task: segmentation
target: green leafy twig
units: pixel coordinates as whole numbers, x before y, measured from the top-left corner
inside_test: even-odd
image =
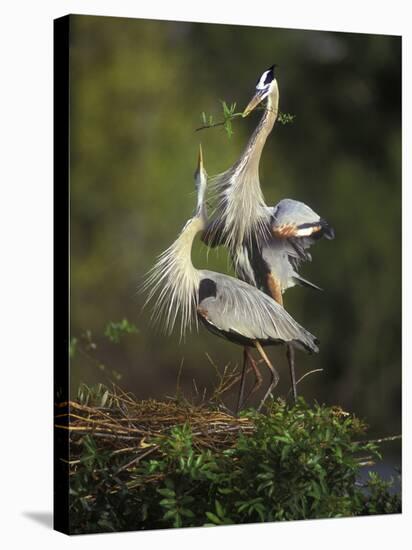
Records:
[[[69,343],[69,356],[70,360],[74,360],[78,353],[85,357],[101,371],[103,372],[110,382],[114,379],[118,382],[123,376],[115,369],[108,368],[103,361],[99,358],[97,341],[103,340],[101,338],[96,340],[91,330],[87,330],[78,338],[72,337]],[[119,344],[122,337],[127,334],[137,334],[139,331],[136,326],[125,318],[120,321],[107,323],[104,332],[104,336],[111,342],[115,344]]]
[[[201,118],[203,125],[194,131],[199,131],[204,129],[216,127],[223,126],[228,135],[230,139],[234,132],[233,132],[231,120],[238,117],[242,117],[242,113],[236,113],[236,102],[232,103],[229,105],[223,100],[221,100],[222,107],[224,120],[216,122],[214,120],[213,115],[207,115],[202,111]]]
[[[236,102],[231,103],[230,105],[223,100],[221,100],[223,115],[223,120],[215,121],[213,115],[208,115],[204,112],[201,113],[202,126],[195,129],[196,131],[223,126],[229,138],[230,139],[234,133],[231,120],[244,116],[242,112],[236,112]],[[294,122],[296,116],[290,113],[285,113],[279,112],[276,121],[283,125],[286,125]],[[265,110],[266,106],[258,106],[255,110]]]
[[[286,125],[294,122],[296,115],[294,115],[290,113],[285,113],[279,112],[277,119],[277,123],[278,122],[283,125]]]
[[[117,343],[120,341],[120,336],[125,334],[129,334],[134,333],[135,335],[138,331],[137,327],[124,318],[121,322],[109,322],[106,327],[104,333],[107,338],[111,341]]]

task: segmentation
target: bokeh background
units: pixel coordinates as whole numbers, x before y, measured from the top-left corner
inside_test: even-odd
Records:
[[[303,200],[335,226],[336,240],[319,242],[312,250],[313,262],[302,267],[302,275],[325,289],[322,293],[296,287],[285,294],[285,307],[298,321],[321,339],[321,353],[315,357],[297,353],[297,376],[320,367],[324,372],[312,374],[300,386],[300,392],[309,400],[337,404],[367,420],[373,434],[384,436],[401,432],[401,38],[389,36],[86,16],[71,16],[70,60],[71,174],[70,217],[71,337],[77,343],[71,362],[71,391],[75,392],[80,382],[91,384],[112,378],[141,399],[175,394],[177,374],[182,361],[181,387],[190,396],[195,378],[198,388],[211,388],[217,379],[206,352],[220,368],[240,361],[242,349],[201,330],[180,343],[177,332],[169,337],[150,327],[150,311],[141,311],[145,297],[136,291],[159,253],[171,244],[194,208],[193,178],[199,141],[203,145],[206,167],[210,175],[227,169],[237,158],[258,121],[260,112],[233,122],[234,134],[230,140],[222,128],[197,131],[203,111],[221,120],[220,100],[236,101],[240,111],[247,105],[259,75],[272,63],[278,63],[277,75],[280,91],[280,111],[295,114],[294,124],[276,126],[265,147],[261,163],[261,183],[268,205],[286,197]],[[193,256],[196,267],[229,272],[225,250],[207,256],[205,247],[197,240]],[[126,318],[137,326],[138,333],[124,336],[117,345],[104,336],[106,324]],[[286,395],[290,385],[284,351],[272,347],[269,354],[281,373],[279,395]]]

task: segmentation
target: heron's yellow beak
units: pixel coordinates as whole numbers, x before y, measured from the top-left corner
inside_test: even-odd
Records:
[[[201,170],[203,170],[203,157],[202,148],[200,144],[199,145],[198,162],[197,169],[200,173]]]
[[[195,178],[207,177],[204,167],[203,160],[203,154],[201,145],[199,144],[198,160],[196,168],[194,175]]]
[[[241,117],[245,117],[249,115],[266,96],[267,94],[263,93],[259,91],[253,97],[247,106],[244,110]]]

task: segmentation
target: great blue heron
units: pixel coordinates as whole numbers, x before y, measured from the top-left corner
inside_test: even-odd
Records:
[[[175,242],[159,256],[156,263],[149,273],[144,286],[149,292],[146,303],[154,299],[153,316],[155,321],[162,321],[167,332],[171,332],[180,313],[180,333],[182,338],[194,322],[200,321],[210,332],[243,346],[256,348],[271,374],[270,385],[260,404],[260,409],[278,381],[278,374],[265,353],[263,346],[285,344],[310,352],[318,352],[318,343],[316,338],[294,320],[283,307],[257,288],[231,276],[206,270],[199,270],[194,267],[191,260],[191,252],[193,241],[197,234],[203,232],[207,225],[207,212],[204,198],[207,184],[207,176],[203,164],[202,152],[200,148],[197,169],[195,173],[195,180],[197,192],[197,206],[194,215],[186,224]]]
[[[264,144],[274,125],[278,114],[279,92],[277,81],[274,74],[275,65],[264,72],[259,79],[253,97],[243,112],[243,117],[252,112],[263,100],[268,99],[261,119],[238,160],[226,171],[210,179],[217,204],[214,217],[201,238],[211,247],[221,244],[228,246],[236,274],[239,278],[257,287],[283,306],[283,292],[297,284],[319,289],[319,287],[305,279],[297,272],[301,261],[311,260],[311,256],[307,250],[316,240],[323,236],[329,239],[334,239],[334,231],[325,220],[304,203],[290,199],[284,199],[272,208],[265,204],[259,181],[259,164]],[[294,368],[293,348],[288,347],[287,352],[294,399],[297,395]]]

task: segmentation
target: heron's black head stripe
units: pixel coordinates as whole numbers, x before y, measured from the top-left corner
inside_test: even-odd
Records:
[[[276,66],[277,65],[273,65],[268,69],[264,84],[266,85],[269,84],[273,81],[274,77],[274,70]]]
[[[256,86],[257,89],[261,90],[270,85],[270,84],[274,79],[275,78],[274,74],[274,70],[276,66],[277,65],[273,65],[263,73],[258,80]]]
[[[199,290],[199,303],[200,303],[205,299],[209,297],[216,297],[217,292],[217,288],[216,284],[213,280],[209,279],[203,279],[200,281]]]

